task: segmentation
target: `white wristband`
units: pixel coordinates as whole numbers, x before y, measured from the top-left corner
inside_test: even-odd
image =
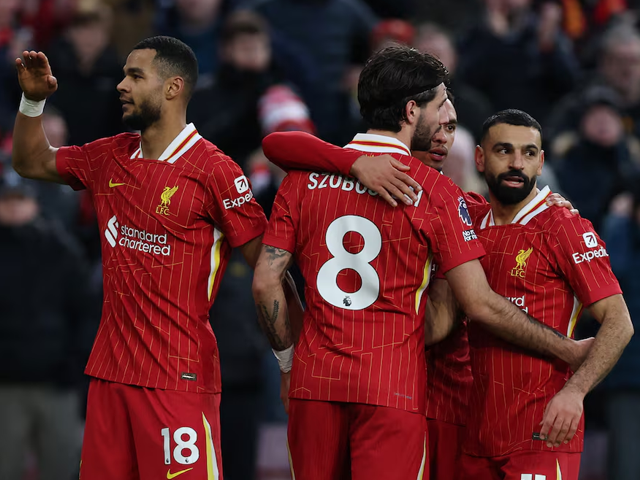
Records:
[[[291,347],[281,351],[272,350],[279,364],[281,372],[285,373],[289,373],[291,371],[294,354],[294,345],[289,346]]]
[[[46,100],[39,101],[35,101],[27,99],[23,92],[19,108],[19,111],[23,114],[30,117],[37,117],[42,115],[45,106]]]

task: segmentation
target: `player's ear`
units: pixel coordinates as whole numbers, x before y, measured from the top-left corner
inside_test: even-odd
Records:
[[[485,160],[483,148],[479,145],[477,145],[475,151],[475,162],[477,170],[481,173],[484,172],[485,168]]]
[[[174,77],[171,77],[165,81],[165,96],[167,100],[171,100],[181,94],[185,88],[184,79],[178,76]]]
[[[540,162],[539,167],[536,174],[539,176],[542,174],[542,171],[545,159],[545,154],[544,150],[541,150],[540,153]]]
[[[410,100],[405,106],[405,117],[407,124],[412,125],[416,123],[418,118],[420,114],[420,108],[414,100]]]

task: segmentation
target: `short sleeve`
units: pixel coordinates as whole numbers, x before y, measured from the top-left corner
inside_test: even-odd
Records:
[[[219,226],[233,248],[237,247],[246,243],[263,234],[267,224],[266,218],[262,209],[253,196],[250,183],[238,165],[227,157],[222,157],[214,167],[213,171],[209,178],[209,190],[211,198],[206,207],[207,212],[212,220]]]
[[[273,207],[266,234],[263,238],[263,243],[278,248],[285,250],[291,253],[295,253],[296,241],[296,235],[299,217],[296,208],[298,204],[298,180],[299,176],[298,172],[292,172],[286,176],[279,188]]]
[[[464,263],[485,256],[485,251],[474,230],[472,220],[467,208],[463,192],[447,178],[442,177],[430,193],[429,201],[426,207],[428,218],[427,234],[432,252],[442,274]]]
[[[591,222],[577,215],[571,215],[562,219],[559,227],[552,237],[551,252],[555,256],[562,274],[568,282],[578,298],[586,307],[600,300],[622,292],[618,282],[611,269],[609,257],[605,244],[595,232]]]
[[[59,148],[56,155],[56,167],[59,174],[65,182],[75,190],[92,189],[95,176],[100,170],[109,156],[112,146],[113,137],[100,139],[82,146],[69,146]]]

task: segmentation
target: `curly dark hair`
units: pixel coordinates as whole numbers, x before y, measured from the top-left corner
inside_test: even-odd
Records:
[[[406,120],[406,104],[413,99],[420,107],[434,99],[437,86],[448,82],[448,70],[438,59],[431,55],[406,46],[394,45],[383,49],[371,56],[360,75],[358,86],[358,99],[362,116],[371,129],[397,132],[401,131],[401,123]]]

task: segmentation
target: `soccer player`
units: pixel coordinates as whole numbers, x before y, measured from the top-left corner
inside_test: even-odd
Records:
[[[57,89],[57,82],[43,52],[24,52],[16,65],[23,96],[13,135],[13,165],[25,177],[68,184],[75,189],[88,189],[92,194],[102,235],[104,300],[102,320],[85,373],[91,376],[81,468],[81,478],[91,480],[170,479],[189,472],[188,478],[222,479],[219,424],[220,378],[218,351],[208,316],[232,248],[239,247],[249,264],[255,266],[266,221],[239,166],[210,143],[201,138],[193,124],[186,124],[186,108],[197,78],[198,64],[190,47],[172,37],[155,37],[140,41],[127,58],[122,82],[118,86],[125,124],[141,134],[126,133],[79,146],[52,148],[43,132],[41,118],[45,99]]]
[[[285,178],[277,196],[254,280],[254,294],[262,322],[285,375],[291,368],[289,440],[293,478],[332,479],[350,475],[355,480],[374,477],[396,479],[421,478],[426,464],[424,322],[426,295],[433,260],[440,265],[459,301],[470,314],[544,351],[573,356],[576,345],[533,322],[523,312],[490,290],[478,259],[483,254],[472,229],[461,191],[447,178],[410,156],[409,145],[428,151],[432,134],[439,126],[435,121],[446,103],[445,70],[437,59],[405,47],[389,47],[373,55],[361,74],[358,94],[363,116],[371,127],[368,133],[357,135],[347,148],[364,152],[387,152],[411,168],[414,178],[424,188],[412,206],[396,209],[379,200],[359,182],[345,176],[294,171]],[[305,278],[308,307],[294,357],[292,335],[280,280],[295,256]]]
[[[605,245],[595,232],[590,222],[563,209],[549,208],[544,201],[550,193],[548,186],[538,193],[535,184],[544,164],[540,124],[526,113],[508,109],[491,117],[484,123],[481,143],[476,152],[476,166],[484,175],[490,190],[490,205],[473,205],[470,211],[487,254],[482,260],[489,282],[494,290],[537,319],[571,337],[583,307],[588,307],[601,327],[584,362],[572,376],[568,364],[539,356],[507,344],[472,320],[469,332],[474,382],[469,402],[466,437],[463,447],[460,478],[521,480],[548,479],[577,480],[583,441],[582,401],[584,397],[613,367],[633,334],[633,328],[618,283],[611,270]]]

